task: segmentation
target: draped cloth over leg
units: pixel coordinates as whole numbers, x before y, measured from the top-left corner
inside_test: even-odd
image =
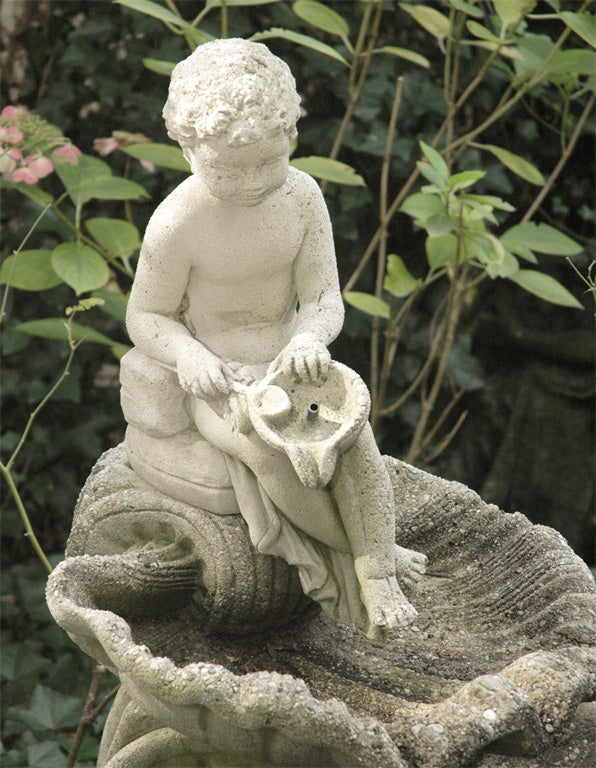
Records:
[[[222,450],[241,513],[247,523],[251,540],[256,549],[262,553],[280,557],[297,568],[304,592],[319,603],[327,614],[335,620],[366,630],[368,626],[368,617],[361,599],[351,551],[340,517],[330,493],[325,489],[308,489],[301,484],[288,458],[282,453],[267,445],[253,432],[247,435],[234,432],[228,423],[219,417],[205,401],[196,400],[192,412],[199,431],[210,444]]]

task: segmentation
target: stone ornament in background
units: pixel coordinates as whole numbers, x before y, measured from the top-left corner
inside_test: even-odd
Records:
[[[594,586],[588,570],[555,533],[487,505],[465,487],[438,479],[379,454],[368,421],[369,395],[358,374],[331,359],[326,348],[341,330],[343,311],[328,213],[315,181],[287,165],[300,105],[289,68],[260,44],[226,39],[201,46],[174,70],[164,115],[169,135],[180,144],[193,172],[157,209],[147,228],[126,321],[135,348],[121,360],[122,407],[128,425],[125,442],[100,459],[79,498],[65,560],[49,578],[48,603],[58,622],[85,651],[118,674],[123,683],[105,726],[99,768],[173,768],[185,766],[462,766],[486,749],[520,755],[553,755],[555,739],[565,746],[564,758],[584,750],[580,725],[569,731],[576,707],[593,692]]]

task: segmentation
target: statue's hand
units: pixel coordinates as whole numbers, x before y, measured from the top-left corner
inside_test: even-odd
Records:
[[[190,350],[178,358],[177,365],[178,378],[182,388],[196,397],[207,400],[216,399],[229,394],[233,377],[231,372],[224,362],[205,348]]]
[[[328,349],[314,336],[307,333],[296,335],[272,362],[269,367],[268,374],[280,369],[289,377],[302,381],[317,381],[321,379],[326,380],[331,359]]]

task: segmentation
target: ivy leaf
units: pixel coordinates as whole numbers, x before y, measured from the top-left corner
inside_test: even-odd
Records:
[[[52,664],[49,660],[35,653],[23,643],[17,644],[4,644],[0,658],[0,677],[7,680],[13,680],[22,681],[28,679],[35,680],[39,675],[43,671]]]
[[[341,15],[332,9],[315,0],[296,0],[292,6],[293,12],[300,18],[307,23],[332,35],[336,35],[343,39],[348,39],[350,32],[349,24]]]
[[[146,68],[158,74],[170,76],[177,63],[149,58],[144,58],[143,63]]]
[[[421,26],[432,35],[440,41],[443,41],[450,33],[451,27],[449,19],[434,8],[423,5],[408,5],[404,3],[399,3],[399,7],[408,14]]]
[[[183,155],[182,151],[179,147],[171,145],[159,143],[138,143],[122,149],[127,154],[137,159],[149,161],[159,166],[190,173],[190,167]]]
[[[20,709],[16,707],[10,707],[8,711],[11,718],[24,722],[35,731],[56,730],[63,728],[76,726],[81,716],[81,702],[79,698],[66,695],[41,685],[37,685],[29,701],[28,709]]]
[[[430,68],[430,61],[425,57],[418,53],[401,47],[393,46],[383,46],[372,51],[373,54],[382,53],[386,53],[411,62],[425,68]]]
[[[590,45],[596,49],[596,16],[588,12],[580,13],[575,13],[568,11],[560,12],[560,16],[568,27],[570,27],[573,31]]]
[[[510,248],[510,244],[519,244],[533,251],[549,255],[570,256],[578,254],[583,250],[581,245],[551,226],[543,223],[526,222],[515,226],[505,232],[501,238],[502,242]]]
[[[61,243],[53,250],[51,260],[52,266],[57,274],[79,295],[85,292],[100,288],[108,282],[110,275],[107,264],[97,251],[78,242]]]
[[[137,227],[125,220],[101,217],[96,218],[88,219],[85,223],[86,228],[97,243],[115,256],[124,257],[128,257],[141,246],[140,234]]]
[[[16,289],[32,291],[39,291],[52,288],[63,282],[54,270],[51,263],[51,251],[42,249],[36,249],[22,251],[18,254],[10,255],[2,264],[0,271],[0,284],[7,284]]]
[[[361,292],[347,292],[344,296],[347,303],[365,313],[377,317],[388,319],[390,314],[389,304],[381,299],[373,295]]]
[[[352,167],[344,163],[324,157],[316,156],[310,156],[293,159],[290,164],[294,167],[314,177],[349,186],[366,186],[363,177],[358,175]]]
[[[525,290],[548,302],[572,308],[583,309],[583,305],[563,286],[556,280],[550,276],[536,270],[520,270],[508,278]]]
[[[533,165],[519,156],[498,146],[492,145],[474,144],[475,147],[486,150],[495,156],[507,167],[514,173],[532,184],[540,186],[544,185],[544,178],[541,172]]]
[[[333,48],[309,36],[292,31],[280,28],[272,28],[261,32],[257,33],[248,38],[252,41],[258,41],[277,38],[287,40],[296,44],[304,46],[337,60],[349,68],[349,64],[344,57]]]
[[[408,270],[403,259],[395,254],[388,255],[387,273],[384,283],[384,288],[390,293],[398,298],[402,298],[411,294],[422,282],[415,278]]]

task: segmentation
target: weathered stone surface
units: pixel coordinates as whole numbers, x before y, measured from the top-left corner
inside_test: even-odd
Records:
[[[589,571],[552,529],[531,525],[524,516],[504,514],[461,484],[447,482],[391,459],[387,461],[401,518],[400,543],[429,555],[428,571],[410,597],[418,610],[418,619],[387,644],[373,642],[317,613],[303,597],[295,574],[283,561],[257,554],[250,546],[241,516],[218,517],[165,498],[135,478],[120,447],[103,456],[81,495],[66,560],[49,579],[48,602],[57,620],[86,651],[118,672],[123,683],[105,729],[100,768],[211,766],[225,765],[382,766],[520,768],[589,766],[594,709],[580,703],[594,696],[596,591]]]

